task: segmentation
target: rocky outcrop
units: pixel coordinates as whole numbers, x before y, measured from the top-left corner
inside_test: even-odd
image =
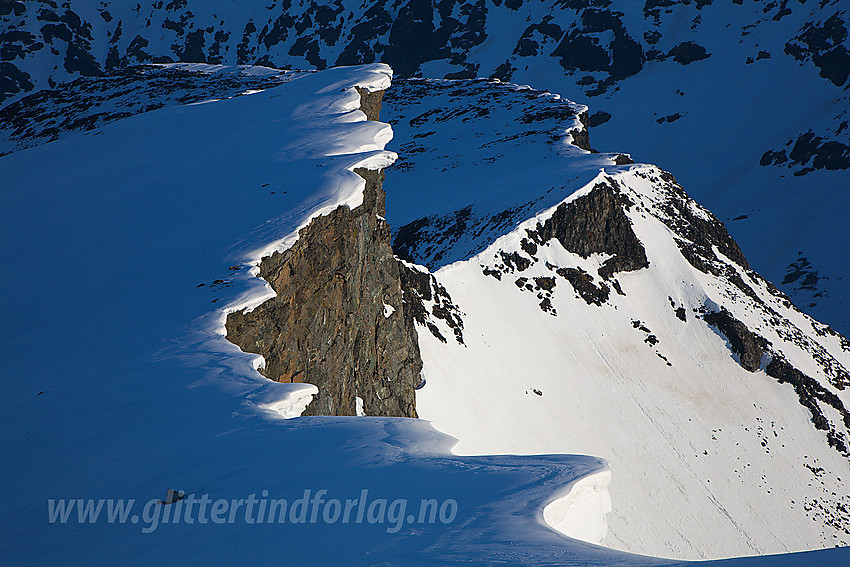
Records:
[[[360,87],[354,87],[360,96],[361,103],[359,108],[365,113],[368,120],[376,121],[379,119],[384,91],[380,91],[370,92]]]
[[[612,255],[599,269],[599,275],[607,280],[613,273],[621,271],[632,271],[647,267],[649,263],[643,245],[637,237],[625,212],[631,205],[627,197],[613,186],[613,179],[607,183],[599,183],[586,195],[559,205],[551,217],[537,227],[536,233],[531,233],[539,244],[555,238],[568,250],[586,258],[595,253]]]
[[[463,333],[464,326],[461,313],[458,306],[454,304],[451,297],[445,287],[441,285],[431,273],[417,266],[408,264],[401,264],[401,280],[404,297],[404,318],[425,327],[438,339],[444,343],[448,342],[436,323],[435,319],[441,320],[452,332],[458,344],[464,344]]]
[[[811,420],[815,427],[826,432],[829,445],[846,456],[850,457],[844,436],[825,415],[819,403],[829,406],[838,413],[845,427],[850,429],[850,413],[837,395],[829,391],[816,380],[794,367],[781,355],[774,354],[772,359],[765,369],[766,373],[781,383],[788,383],[792,385],[799,398],[801,404],[811,412]]]
[[[758,371],[763,356],[766,352],[769,344],[767,340],[752,332],[740,321],[732,316],[726,309],[721,307],[720,311],[706,313],[703,318],[707,323],[717,328],[729,341],[731,350],[738,355],[740,365],[750,372]]]
[[[308,415],[356,415],[357,398],[363,399],[363,409],[367,415],[415,417],[414,390],[419,384],[422,365],[413,318],[404,307],[399,263],[390,247],[390,230],[384,218],[383,172],[357,168],[356,172],[366,180],[363,203],[354,210],[342,205],[329,214],[315,218],[300,231],[298,240],[291,248],[262,259],[259,276],[267,280],[278,295],[251,311],[230,313],[226,322],[227,338],[246,351],[264,355],[266,363],[261,372],[270,379],[282,382],[305,382],[317,385],[320,391],[303,414]],[[363,111],[372,119],[377,118],[382,93],[370,93],[360,90]]]
[[[802,176],[817,170],[840,170],[850,168],[850,145],[816,135],[810,128],[807,132],[801,134],[795,139],[790,139],[786,144],[786,148],[775,150],[769,150],[763,154],[760,160],[760,166],[777,166],[792,169],[795,176]]]
[[[598,306],[607,301],[610,293],[610,288],[604,283],[598,287],[594,284],[593,279],[590,275],[580,268],[566,268],[557,268],[556,273],[567,280],[573,287],[578,295],[589,304],[594,304]]]

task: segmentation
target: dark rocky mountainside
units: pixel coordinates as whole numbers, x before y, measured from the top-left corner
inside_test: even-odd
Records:
[[[411,308],[404,303],[400,262],[394,257],[390,244],[390,229],[384,218],[383,171],[356,169],[357,173],[366,180],[363,203],[353,210],[343,205],[327,215],[317,217],[300,230],[298,241],[290,248],[266,258],[260,263],[260,274],[273,288],[278,295],[252,310],[230,313],[227,319],[227,338],[245,351],[263,355],[265,359],[264,375],[275,381],[312,383],[319,387],[319,393],[307,408],[305,415],[356,415],[360,397],[365,415],[416,417],[414,390],[420,384],[422,364]],[[378,120],[382,92],[372,93],[361,91],[361,106],[369,119]]]
[[[401,76],[418,76],[431,61],[445,61],[446,78],[496,77],[508,81],[536,58],[551,59],[565,74],[590,73],[581,84],[591,96],[601,94],[624,79],[640,73],[648,63],[669,61],[684,66],[713,56],[696,38],[684,41],[667,24],[688,18],[692,31],[713,25],[702,20],[713,8],[713,0],[647,0],[642,8],[619,6],[609,0],[576,0],[533,3],[521,0],[405,0],[397,2],[374,0],[354,9],[339,0],[329,4],[284,0],[234,10],[228,3],[179,0],[138,4],[133,10],[103,2],[96,12],[78,2],[47,0],[32,1],[4,0],[0,14],[4,23],[0,91],[0,100],[78,76],[97,76],[124,67],[144,63],[195,62],[217,64],[255,64],[282,67],[315,68],[385,61]],[[847,82],[850,57],[846,44],[845,14],[836,0],[821,0],[822,18],[806,22],[785,39],[785,53],[803,63],[814,65],[823,77],[839,87]],[[742,31],[797,17],[803,8],[785,0],[778,2],[754,2],[761,17]],[[496,38],[506,47],[496,60],[475,53],[475,49]],[[521,17],[525,24],[506,26],[498,36],[493,28],[500,19]],[[53,69],[43,76],[37,61],[51,60]],[[760,51],[757,60],[772,56]]]

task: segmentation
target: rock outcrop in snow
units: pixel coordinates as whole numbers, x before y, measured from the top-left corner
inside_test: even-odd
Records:
[[[385,218],[383,171],[359,168],[354,171],[366,180],[362,205],[352,209],[344,204],[328,214],[315,218],[299,232],[298,240],[289,248],[262,259],[259,273],[274,289],[277,296],[252,309],[229,313],[227,321],[227,338],[247,352],[261,354],[266,362],[259,370],[270,379],[281,382],[315,384],[319,391],[305,411],[304,415],[359,415],[416,417],[413,391],[419,384],[422,365],[413,319],[403,304],[401,268],[390,247],[390,230]],[[369,92],[360,88],[361,108],[370,120],[377,120],[383,91]]]

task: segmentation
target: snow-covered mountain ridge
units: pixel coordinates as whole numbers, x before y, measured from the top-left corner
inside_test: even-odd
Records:
[[[133,4],[43,0],[3,2],[1,12],[0,90],[8,103],[32,92],[82,76],[95,76],[140,63],[197,62],[304,68],[385,61],[403,76],[446,77],[496,77],[561,93],[574,100],[592,101],[592,120],[600,147],[628,147],[636,159],[674,172],[690,193],[724,220],[756,269],[816,316],[846,334],[850,329],[849,280],[845,261],[850,237],[840,212],[850,206],[845,188],[850,184],[847,77],[850,66],[846,8],[840,0],[743,0],[731,2],[675,0],[637,2],[602,0],[348,1],[325,4],[302,0],[259,3],[152,1]]]
[[[90,132],[109,122],[165,107],[211,101],[254,93],[286,82],[299,73],[254,66],[233,67],[185,64],[170,64],[139,66],[118,70],[106,77],[82,77],[63,85],[61,89],[45,89],[0,109],[0,155],[46,143],[75,132]]]
[[[784,294],[754,271],[722,222],[690,198],[672,175],[654,166],[628,163],[622,154],[593,153],[568,142],[593,143],[593,129],[577,134],[584,109],[548,93],[496,81],[397,80],[385,97],[384,116],[393,124],[401,158],[386,174],[388,221],[400,224],[393,245],[407,260],[437,269],[431,277],[420,267],[406,293],[424,305],[417,319],[426,383],[417,393],[417,413],[460,440],[460,453],[531,453],[564,451],[605,455],[611,466],[611,511],[601,541],[617,548],[667,557],[703,558],[847,544],[850,500],[843,481],[848,469],[850,343],[837,332],[800,312]],[[633,514],[651,509],[635,524]]]
[[[275,89],[208,103],[161,108],[100,126],[88,135],[76,134],[0,157],[0,256],[20,272],[1,281],[9,324],[0,332],[5,393],[0,402],[0,445],[4,459],[0,489],[0,559],[4,565],[72,564],[76,565],[230,563],[408,564],[489,565],[499,561],[523,564],[661,565],[667,562],[604,550],[563,537],[537,520],[538,512],[558,490],[603,466],[598,458],[575,456],[457,458],[448,451],[454,441],[420,420],[332,418],[279,419],[284,410],[301,410],[315,387],[273,383],[255,373],[256,357],[241,352],[223,338],[223,310],[266,298],[269,292],[245,265],[319,214],[361,203],[364,181],[351,170],[358,167],[382,168],[393,158],[379,135],[387,126],[366,123],[356,88],[385,89],[390,69],[380,65],[299,75]],[[326,499],[405,499],[413,505],[426,498],[457,502],[457,522],[406,522],[393,534],[385,521],[301,521],[287,507],[286,521],[259,521],[245,510],[245,499],[282,499],[290,504],[324,489]],[[234,506],[228,519],[190,523],[177,514],[145,533],[154,524],[142,505],[165,517],[161,500],[170,488]],[[136,506],[124,521],[49,520],[48,501],[119,500]]]
[[[282,422],[258,415],[257,408],[292,412],[314,388],[261,381],[253,370],[258,361],[229,347],[221,337],[222,313],[269,298],[269,292],[248,268],[267,252],[288,248],[309,220],[345,204],[352,210],[363,204],[365,181],[352,172],[358,166],[383,167],[392,160],[384,125],[364,124],[355,87],[376,89],[387,82],[387,68],[373,67],[298,75],[274,89],[241,97],[239,84],[207,104],[168,107],[98,125],[87,135],[74,134],[0,157],[0,169],[11,190],[3,193],[4,260],[27,276],[4,279],[4,296],[20,298],[9,315],[20,324],[4,333],[5,369],[13,378],[2,404],[4,454],[11,458],[2,506],[12,529],[4,532],[3,555],[13,563],[58,561],[109,565],[119,556],[141,563],[277,561],[372,564],[666,564],[661,560],[625,555],[567,539],[541,526],[542,508],[563,487],[603,467],[596,458],[553,456],[458,457],[445,454],[451,440],[412,420],[311,418]],[[657,439],[676,427],[682,439],[697,445],[711,413],[733,424],[754,399],[782,402],[762,404],[758,420],[775,417],[788,450],[787,463],[752,459],[742,469],[778,465],[783,490],[800,494],[799,447],[807,447],[818,495],[836,491],[832,473],[843,460],[809,424],[809,416],[784,386],[776,390],[744,382],[745,396],[712,401],[689,427],[679,411],[654,430],[636,418],[625,425],[612,418],[598,435],[539,435],[564,424],[551,418],[566,407],[558,393],[565,375],[542,367],[529,396],[556,403],[555,414],[504,394],[522,373],[491,372],[493,362],[510,362],[530,336],[550,341],[535,346],[563,370],[564,329],[537,327],[575,315],[568,329],[587,329],[586,342],[605,323],[615,336],[623,320],[593,316],[577,322],[583,309],[622,310],[658,307],[659,292],[676,286],[641,287],[640,278],[666,262],[677,261],[667,232],[651,243],[647,236],[658,224],[639,225],[637,206],[649,212],[660,173],[652,168],[618,169],[619,155],[591,155],[561,142],[579,118],[558,111],[548,118],[563,128],[562,136],[506,134],[498,152],[522,143],[533,158],[518,199],[547,194],[513,220],[531,219],[482,251],[495,253],[487,271],[480,262],[456,262],[433,277],[418,270],[452,296],[423,304],[439,332],[447,309],[463,318],[465,346],[420,332],[428,379],[419,401],[447,430],[458,425],[434,410],[462,409],[454,416],[493,426],[484,442],[536,451],[549,442],[561,449],[581,436],[598,450],[617,440],[610,492],[617,521],[609,520],[609,531],[625,546],[670,549],[666,554],[728,553],[712,549],[684,510],[665,518],[659,489],[692,493],[700,467],[664,457],[668,471],[636,467],[632,487],[651,501],[624,505],[623,463],[645,464],[646,455],[620,442],[639,431],[662,458],[670,448]],[[43,500],[49,496],[160,496],[166,486],[233,499],[263,488],[293,500],[304,486],[315,485],[343,495],[364,488],[409,498],[462,495],[458,524],[405,528],[397,538],[366,526],[191,526],[173,523],[144,540],[132,526],[55,526],[44,523]],[[600,256],[581,257],[557,249],[559,237],[523,243],[521,232],[556,217],[551,209],[588,195],[607,176],[636,199],[626,218],[649,266]],[[550,278],[541,260],[525,268],[517,264],[537,258],[563,270],[568,284],[601,298],[605,263],[626,296],[609,291],[607,302],[568,301],[560,280],[548,291],[555,316],[509,280],[502,251],[513,260],[515,270]],[[694,324],[715,359],[711,369],[653,406],[641,399],[609,409],[630,417],[643,407],[649,415],[664,401],[687,405],[708,373],[727,385],[739,386],[726,343],[706,326]],[[430,199],[431,207],[410,207],[400,218],[435,212],[440,191],[457,193],[458,185],[412,186],[411,197]],[[517,406],[523,421],[536,414],[542,422],[511,429],[488,420],[507,403]],[[808,556],[735,561],[747,565],[816,560],[840,564],[847,554],[841,550]],[[738,531],[730,538],[709,505],[704,520],[718,538],[735,543],[745,532],[756,550],[764,533]],[[496,304],[511,316],[514,330],[479,325],[478,317]],[[750,506],[764,522],[767,508],[749,498],[719,505],[737,522]],[[807,543],[830,535],[817,520],[811,530],[786,511],[782,515]],[[473,295],[449,275],[464,268],[487,285]],[[465,131],[446,119],[431,133],[433,147]],[[500,340],[503,357],[480,357],[480,329],[491,329],[485,341]],[[468,198],[481,185],[460,185],[459,200],[496,206],[511,189],[507,187],[491,201]],[[552,96],[500,84],[493,88],[544,104]],[[583,423],[593,430],[607,415],[594,403],[590,394]],[[818,507],[804,490],[800,502],[823,516],[840,508],[833,499]],[[640,321],[666,331],[667,304]],[[676,366],[700,357],[664,350]],[[46,343],[52,351],[36,365],[21,353],[41,353]],[[729,460],[731,441],[721,435],[719,458]],[[648,541],[623,543],[637,531],[636,517]],[[796,545],[788,531],[777,530],[778,545]],[[464,448],[482,442],[462,427]],[[671,527],[687,541],[688,548],[669,538]],[[681,308],[705,299],[681,295]],[[428,170],[426,159],[407,168],[407,172]],[[557,187],[539,183],[548,177],[565,181]],[[689,502],[702,512],[703,493]],[[474,167],[501,161],[469,159]],[[647,363],[634,348],[631,363]],[[459,364],[442,373],[440,360]],[[639,375],[636,389],[653,387]],[[466,387],[471,394],[444,401]],[[605,358],[618,365],[616,347]],[[779,520],[767,518],[765,532]]]
[[[751,269],[721,223],[687,197],[671,176],[654,167],[630,165],[623,154],[590,154],[585,107],[544,92],[491,81],[399,81],[387,92],[384,115],[392,122],[401,157],[386,181],[388,222],[397,227],[395,248],[411,260],[441,269],[433,277],[409,266],[401,272],[408,300],[395,308],[400,314],[410,307],[420,328],[426,382],[416,397],[420,415],[460,439],[462,452],[578,452],[603,456],[611,462],[611,507],[606,531],[596,532],[608,545],[667,557],[706,557],[803,549],[840,544],[847,533],[846,494],[840,479],[847,466],[846,340],[802,314]],[[257,90],[254,77],[265,74],[270,87],[300,75],[269,70],[197,68],[143,69],[134,88],[154,93],[157,104],[194,92],[185,102],[198,102]],[[96,80],[51,112],[24,115],[23,139],[33,141],[42,116],[74,114],[84,125],[90,112],[107,122],[122,116],[102,112],[135,95],[97,95]],[[216,294],[228,292],[229,277],[208,285]],[[340,397],[342,413],[353,414],[356,408]],[[630,518],[642,513],[648,520],[637,526]],[[48,109],[61,91],[43,98]],[[176,80],[175,93],[161,85]],[[150,109],[143,101],[129,111]],[[765,494],[756,494],[751,487],[764,486]],[[85,140],[102,129],[96,124]],[[698,521],[689,511],[703,510]]]

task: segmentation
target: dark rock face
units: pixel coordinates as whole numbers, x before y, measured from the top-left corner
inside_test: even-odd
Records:
[[[783,285],[792,285],[798,290],[807,290],[813,293],[813,297],[821,297],[822,293],[818,288],[818,284],[821,279],[817,272],[806,257],[800,257],[787,267],[787,272],[782,282]]]
[[[400,77],[419,77],[428,62],[446,61],[452,70],[443,72],[445,78],[495,77],[507,81],[533,58],[555,58],[569,75],[578,72],[599,73],[576,84],[591,86],[585,96],[601,95],[622,81],[642,71],[647,60],[688,64],[711,56],[704,48],[691,40],[672,45],[672,37],[660,32],[692,17],[691,31],[711,33],[698,14],[694,19],[691,5],[702,11],[712,0],[646,0],[641,21],[627,16],[610,0],[560,0],[531,6],[518,0],[375,0],[351,6],[335,3],[285,1],[272,7],[246,5],[232,21],[215,14],[213,5],[175,1],[154,0],[90,11],[81,0],[59,3],[43,0],[39,8],[27,10],[24,1],[0,1],[1,27],[12,32],[0,40],[0,59],[11,67],[0,74],[0,102],[24,92],[118,68],[142,64],[180,61],[322,69],[334,65],[350,65],[383,61],[391,65]],[[785,54],[818,67],[822,76],[837,86],[845,86],[850,69],[850,54],[846,46],[846,14],[836,10],[800,27],[800,33],[785,44]],[[492,38],[512,48],[504,61],[493,62],[477,55],[474,48],[484,43],[496,28],[504,37]],[[765,4],[765,21],[778,21],[792,13],[786,0]],[[517,16],[520,9],[528,24],[507,35],[498,21]],[[741,29],[745,36],[754,23]]]
[[[650,266],[644,248],[635,234],[624,211],[631,205],[626,197],[613,186],[611,182],[597,184],[590,193],[559,206],[550,218],[537,228],[536,233],[540,243],[556,237],[564,248],[585,258],[595,253],[613,255],[599,268],[599,275],[606,280],[615,272],[636,270]]]
[[[775,355],[766,368],[767,374],[776,379],[781,383],[788,383],[793,386],[802,405],[809,409],[812,415],[812,422],[817,429],[826,431],[829,444],[844,455],[850,457],[845,439],[841,433],[836,431],[834,427],[825,416],[818,402],[825,403],[838,411],[845,426],[850,428],[850,414],[836,394],[829,391],[814,379],[795,368],[785,360],[783,356]]]
[[[810,60],[820,69],[820,75],[839,87],[844,85],[850,75],[850,53],[844,44],[848,35],[846,27],[838,13],[820,23],[809,23],[798,36],[785,44],[785,52],[801,62]]]
[[[595,113],[589,117],[589,127],[594,127],[599,126],[607,122],[612,118],[611,114],[603,111],[595,112]]]
[[[363,204],[353,210],[343,205],[328,215],[315,218],[299,234],[299,238],[290,249],[266,258],[260,263],[260,274],[278,294],[250,312],[238,312],[229,314],[226,325],[228,339],[246,351],[264,355],[267,365],[262,371],[269,379],[285,382],[304,382],[318,385],[319,393],[305,411],[305,415],[356,415],[356,397],[362,398],[366,415],[415,417],[414,390],[419,384],[422,365],[415,328],[413,306],[403,301],[401,266],[391,250],[389,226],[379,217],[384,215],[383,172],[358,169],[357,173],[367,180]],[[375,116],[380,105],[380,94],[370,95],[361,92],[366,113]]]
[[[426,271],[422,271],[415,267],[400,263],[401,283],[404,296],[404,320],[414,322],[425,327],[441,342],[446,344],[447,340],[438,327],[434,319],[440,319],[447,325],[453,334],[457,343],[463,345],[464,341],[463,334],[464,325],[459,307],[454,304],[446,288],[437,282],[433,275]]]
[[[734,318],[724,307],[718,312],[710,312],[705,314],[703,318],[709,324],[714,326],[729,340],[732,351],[738,355],[741,366],[750,372],[754,372],[759,369],[762,357],[767,352],[768,342],[763,338],[753,333],[740,321]]]
[[[384,53],[385,60],[402,75],[407,76],[413,75],[422,63],[428,60],[436,58],[440,50],[440,40],[434,25],[434,10],[432,4],[429,0],[411,0],[401,8],[391,28],[388,45]]]
[[[583,112],[578,115],[579,120],[582,124],[582,128],[576,128],[570,131],[569,133],[572,139],[572,144],[582,149],[593,152],[590,144],[589,131],[589,123],[588,112]]]
[[[769,150],[763,154],[760,160],[760,166],[782,166],[790,169],[799,166],[794,172],[794,176],[801,176],[820,169],[833,170],[841,170],[850,168],[850,146],[834,140],[827,140],[810,130],[787,142],[785,149],[777,150]]]
[[[611,255],[598,270],[598,276],[603,280],[597,283],[593,276],[580,267],[560,266],[545,261],[546,268],[570,284],[577,296],[590,305],[601,306],[608,301],[612,287],[619,295],[625,295],[614,276],[617,272],[638,270],[650,266],[644,247],[635,234],[626,212],[633,204],[610,177],[604,182],[599,183],[587,194],[560,205],[546,221],[538,224],[534,230],[526,230],[527,238],[520,239],[520,247],[525,255],[517,251],[500,251],[493,266],[482,265],[482,272],[501,281],[503,274],[521,273],[541,261],[536,255],[539,247],[556,238],[565,249],[586,258],[595,253]],[[537,294],[542,311],[558,316],[550,300],[558,281],[555,277],[519,277],[514,282],[520,290]]]
[[[531,264],[533,260],[529,260],[517,252],[506,253],[504,252],[500,252],[501,258],[508,270],[513,271],[513,270],[522,271],[526,270]]]
[[[560,58],[560,62],[566,71],[606,71],[612,81],[622,80],[639,72],[646,60],[641,44],[629,35],[621,18],[622,13],[586,7],[581,13],[581,27],[574,30],[564,37],[551,55]],[[600,43],[599,35],[607,32],[613,36],[608,44]],[[518,44],[518,48],[521,52],[523,46]]]
[[[557,268],[556,273],[570,282],[577,293],[589,304],[594,304],[598,306],[607,301],[610,293],[610,289],[604,282],[599,288],[594,284],[593,279],[590,275],[579,268]]]
[[[708,58],[710,55],[705,48],[691,41],[687,41],[679,44],[670,50],[667,57],[672,57],[674,61],[683,65],[687,65],[693,62],[702,60]]]
[[[0,63],[0,103],[6,98],[19,93],[29,91],[34,88],[30,75],[24,71],[20,70],[15,66],[8,62],[4,61]]]
[[[698,270],[716,275],[724,275],[740,287],[745,294],[752,296],[754,293],[729,266],[721,262],[714,251],[715,247],[727,258],[746,270],[750,267],[739,246],[728,232],[724,224],[712,214],[695,203],[670,173],[663,172],[657,177],[650,180],[664,185],[667,198],[659,207],[663,213],[662,221],[678,236],[676,240],[682,255]]]

